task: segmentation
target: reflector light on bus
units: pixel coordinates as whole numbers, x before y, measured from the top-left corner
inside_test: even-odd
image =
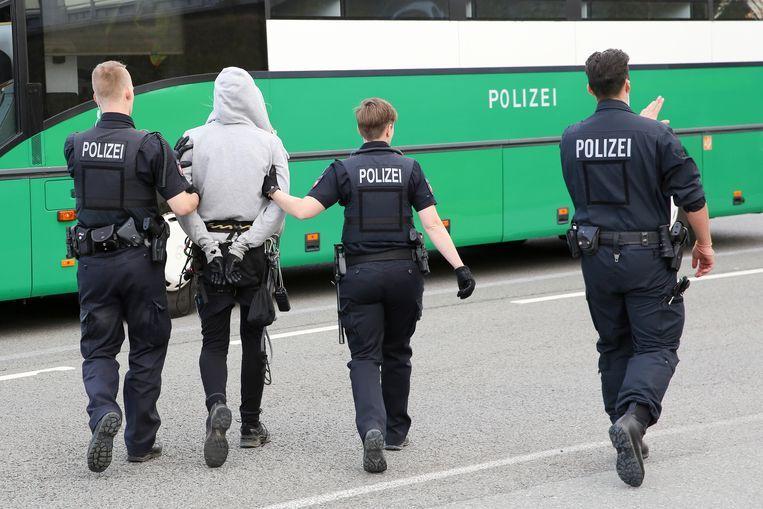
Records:
[[[733,192],[733,205],[740,205],[744,203],[745,199],[741,190],[737,190]]]
[[[557,211],[557,223],[560,224],[565,224],[569,222],[569,209],[565,207],[563,208],[558,208]]]
[[[451,231],[451,220],[449,219],[442,219],[442,223],[443,225],[450,234]]]
[[[61,267],[71,267],[75,266],[76,262],[76,260],[74,259],[65,259],[61,260]]]
[[[320,250],[320,234],[316,232],[310,233],[305,234],[305,252],[314,252]]]
[[[57,218],[59,222],[64,222],[73,221],[77,218],[75,210],[60,210],[57,214]]]

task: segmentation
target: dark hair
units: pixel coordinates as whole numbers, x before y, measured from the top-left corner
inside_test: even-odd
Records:
[[[585,71],[587,75],[589,85],[598,99],[605,99],[616,95],[622,88],[629,75],[628,67],[629,57],[624,51],[617,49],[608,49],[602,52],[596,52],[589,56],[585,64]]]

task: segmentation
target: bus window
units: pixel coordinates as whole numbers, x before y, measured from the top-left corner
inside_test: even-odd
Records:
[[[763,3],[759,0],[714,0],[714,6],[713,18],[717,20],[763,20]]]
[[[45,119],[92,98],[90,75],[93,67],[103,60],[119,60],[127,65],[136,86],[173,77],[219,72],[225,66],[236,66],[254,70],[267,70],[264,0],[214,0],[201,2],[193,0],[70,0],[48,1],[32,0],[26,2],[27,30],[27,47],[29,62],[29,81],[43,84]]]
[[[344,11],[343,16],[347,18],[374,19],[446,19],[450,18],[449,5],[449,0],[344,0]]]
[[[561,20],[566,18],[566,0],[541,0],[537,1],[523,0],[469,0],[467,4],[467,16],[475,19],[498,20]]]
[[[270,18],[328,18],[341,16],[341,0],[270,0]]]
[[[673,0],[647,1],[627,1],[613,0],[603,1],[594,0],[582,2],[582,9],[581,18],[586,19],[609,20],[708,20],[708,2],[704,0],[698,1]]]
[[[5,2],[5,5],[0,5],[0,145],[4,144],[17,134],[18,128],[16,113],[15,90],[13,59],[14,55],[13,44],[13,32],[11,20],[11,11],[10,2]]]

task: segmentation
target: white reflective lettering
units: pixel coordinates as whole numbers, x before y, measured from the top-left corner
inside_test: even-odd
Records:
[[[491,109],[493,108],[493,104],[499,99],[499,94],[498,90],[494,89],[492,89],[488,91],[489,103],[489,108]]]
[[[580,139],[576,139],[576,157],[579,158],[584,146],[584,140]]]

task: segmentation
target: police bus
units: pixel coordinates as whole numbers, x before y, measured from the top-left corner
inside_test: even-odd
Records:
[[[110,58],[125,61],[138,88],[134,116],[139,129],[158,130],[173,142],[185,129],[204,123],[211,108],[214,74],[226,65],[251,69],[270,107],[271,120],[291,154],[292,190],[297,196],[306,193],[329,162],[360,145],[352,111],[363,97],[380,96],[393,102],[400,114],[395,143],[420,161],[441,203],[441,211],[458,246],[496,243],[562,234],[568,227],[572,207],[561,176],[557,141],[565,126],[590,114],[595,104],[586,94],[581,64],[592,51],[612,47],[623,48],[632,56],[635,109],[661,94],[666,98],[663,117],[669,119],[701,169],[712,216],[763,212],[763,61],[763,3],[759,0],[646,1],[378,0],[0,0],[0,213],[3,220],[3,262],[0,266],[0,301],[75,292],[76,261],[65,258],[64,229],[75,221],[72,181],[67,176],[62,149],[67,134],[89,128],[96,122],[96,106],[91,100],[90,72],[96,63]],[[282,242],[282,263],[292,266],[329,261],[340,234],[341,209],[334,209],[316,219],[302,222],[288,219]],[[180,296],[183,235],[175,224],[167,280],[169,290]]]

